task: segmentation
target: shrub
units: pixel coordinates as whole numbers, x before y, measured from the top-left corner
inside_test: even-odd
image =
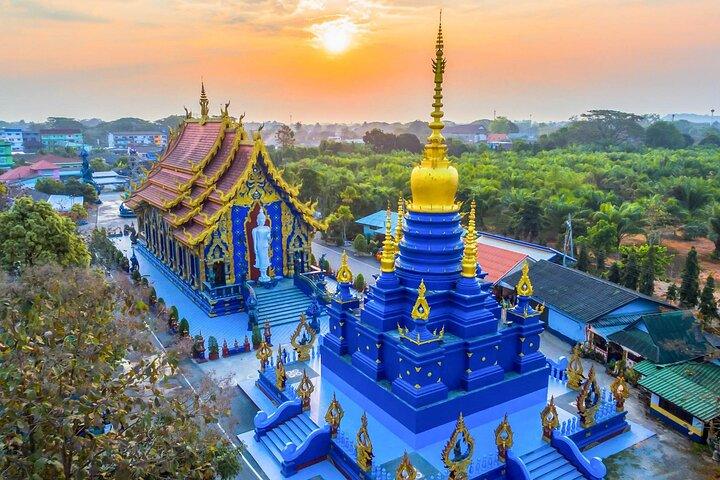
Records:
[[[353,246],[357,253],[366,253],[368,250],[368,242],[366,238],[363,234],[358,234],[353,241]]]
[[[189,327],[189,323],[187,319],[183,317],[180,321],[179,326],[179,331],[180,335],[184,337],[189,336],[189,331],[190,333]]]
[[[150,287],[148,293],[148,302],[151,306],[156,304],[157,302],[157,295],[156,291],[154,287]]]
[[[219,354],[219,346],[217,340],[214,336],[210,336],[208,340],[208,344],[209,356],[212,359],[218,358]]]
[[[707,226],[703,223],[687,223],[683,228],[683,240],[692,240],[696,238],[708,236],[708,230]]]
[[[253,349],[257,349],[263,341],[261,331],[258,323],[257,322],[253,324],[252,331],[252,341]]]
[[[141,276],[140,272],[137,270],[133,270],[132,274],[131,275],[132,280],[138,283],[140,282],[142,277]]]
[[[179,313],[177,307],[173,305],[174,306],[171,306],[169,313],[170,318],[173,319],[177,320],[179,317]]]
[[[359,273],[355,278],[353,286],[354,286],[355,290],[359,292],[363,292],[365,289],[366,283],[362,274],[363,273]]]

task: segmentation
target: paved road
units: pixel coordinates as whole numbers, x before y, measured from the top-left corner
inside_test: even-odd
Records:
[[[372,257],[366,256],[359,257],[354,255],[348,248],[346,251],[349,257],[348,263],[353,275],[362,274],[367,284],[372,285],[376,282],[372,275],[380,275],[380,269],[379,262]],[[326,258],[329,262],[331,267],[335,272],[340,265],[340,259],[343,249],[342,247],[328,246],[317,242],[313,242],[312,247],[313,254],[318,261],[324,253]]]

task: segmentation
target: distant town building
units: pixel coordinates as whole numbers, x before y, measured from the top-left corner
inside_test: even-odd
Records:
[[[52,178],[56,180],[60,180],[60,170],[58,166],[51,162],[41,160],[30,165],[26,165],[11,169],[0,175],[0,181],[9,185],[14,185],[32,188],[39,178]]]
[[[12,156],[12,144],[9,142],[4,140],[0,140],[0,171],[10,169],[14,166],[14,162]]]
[[[127,187],[128,183],[128,177],[120,175],[113,171],[106,171],[104,172],[94,172],[92,175],[93,180],[98,187],[102,190],[111,190],[120,187]]]
[[[22,129],[18,128],[3,128],[0,132],[0,140],[12,143],[11,144],[11,148],[13,153],[20,153],[24,152],[23,143],[23,133]]]
[[[512,148],[512,140],[508,134],[502,133],[492,133],[487,135],[486,142],[488,146],[492,149],[499,150],[506,150]]]
[[[59,170],[61,176],[80,176],[80,170],[82,166],[82,162],[80,158],[76,157],[64,157],[52,154],[37,155],[32,161],[35,163],[43,161],[54,164]]]
[[[136,132],[116,132],[108,133],[108,144],[109,148],[120,149],[144,145],[143,146],[153,145],[159,147],[163,147],[167,145],[167,134],[159,131],[138,131]]]
[[[463,142],[473,144],[482,142],[486,140],[487,134],[486,127],[481,124],[473,123],[475,124],[453,125],[449,125],[444,128],[443,135],[447,138],[454,138],[463,141]]]
[[[386,210],[380,210],[372,214],[366,216],[355,221],[355,223],[363,227],[363,234],[368,237],[371,238],[376,235],[384,235],[385,231]],[[398,216],[397,212],[391,212],[391,228],[394,233],[395,231],[398,220]]]
[[[44,129],[40,131],[40,137],[43,148],[64,147],[69,146],[74,147],[83,146],[83,136],[79,129]]]
[[[41,139],[40,133],[31,131],[23,131],[23,149],[25,153],[34,152],[40,150],[43,146]]]

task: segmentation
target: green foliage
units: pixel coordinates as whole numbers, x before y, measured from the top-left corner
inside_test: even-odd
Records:
[[[699,287],[699,272],[700,272],[697,255],[697,251],[692,246],[686,258],[685,266],[682,273],[682,281],[679,292],[679,298],[681,306],[685,308],[693,308],[697,303],[700,292]]]
[[[190,330],[189,323],[188,321],[184,316],[180,321],[178,325],[178,332],[179,332],[181,336],[189,336]]]
[[[714,297],[715,285],[713,276],[709,275],[706,280],[706,283],[700,295],[699,311],[703,319],[707,319],[720,318],[718,314],[718,307],[717,302]]]
[[[294,146],[295,140],[295,133],[288,125],[282,124],[276,133],[276,139],[279,145],[280,144],[282,148],[286,149]]]
[[[686,146],[686,141],[679,129],[672,122],[662,121],[658,121],[649,126],[646,131],[646,145],[653,148],[659,148],[678,149]]]
[[[50,195],[59,195],[82,196],[85,202],[93,202],[98,199],[97,192],[93,186],[82,182],[75,178],[71,178],[63,182],[52,178],[47,177],[38,179],[35,188],[36,190]]]
[[[362,273],[358,273],[355,277],[353,285],[354,289],[359,292],[363,292],[365,290],[366,284],[364,277]]]
[[[499,133],[503,134],[518,133],[519,129],[516,125],[504,116],[499,116],[490,122],[489,129],[490,133]]]
[[[215,336],[210,336],[208,339],[208,350],[210,355],[217,355],[219,352],[219,345],[217,340]]]
[[[716,205],[713,209],[709,222],[714,235],[714,250],[712,255],[715,259],[720,258],[720,205]]]
[[[148,302],[151,306],[156,304],[158,299],[157,300],[157,295],[156,291],[154,287],[150,286],[148,290]]]
[[[107,236],[107,231],[103,228],[98,229],[94,229],[91,234],[88,243],[88,247],[91,257],[91,264],[100,266],[111,269],[115,269],[119,268],[124,264],[123,259],[127,260],[123,254]],[[141,278],[139,271],[135,270],[132,277],[137,283]]]
[[[77,233],[73,221],[56,213],[48,202],[35,202],[27,197],[18,198],[11,209],[0,212],[0,265],[4,270],[21,269],[29,266],[47,263],[57,263],[63,266],[87,266],[90,261],[90,255],[84,243]]]
[[[68,215],[72,220],[76,222],[87,219],[88,213],[84,205],[80,204],[74,204],[71,208]]]
[[[362,234],[358,234],[353,241],[353,248],[359,253],[367,253],[368,249],[368,242],[366,237]]]
[[[89,162],[90,168],[95,172],[103,172],[111,170],[111,167],[103,158],[98,157],[92,158]]]
[[[258,323],[257,322],[253,324],[252,329],[252,335],[251,342],[252,340],[253,349],[257,349],[263,341],[263,339],[261,331]]]
[[[639,123],[644,117],[629,113],[610,110],[591,110],[576,120],[549,135],[542,135],[539,140],[539,147],[544,149],[551,148],[562,148],[577,145],[584,145],[594,149],[626,149],[638,148],[642,143],[645,136],[644,130]]]
[[[654,274],[655,278],[666,278],[666,272],[673,259],[674,255],[669,253],[666,247],[659,245],[653,245],[653,256],[652,263],[654,267]],[[649,244],[643,244],[641,245],[624,245],[620,247],[620,253],[623,262],[626,262],[631,252],[635,254],[638,265],[644,265],[651,249]]]
[[[403,150],[419,154],[422,150],[422,145],[416,135],[409,133],[405,133],[398,135],[391,133],[386,133],[379,129],[375,128],[366,132],[363,137],[363,142],[371,148],[375,153],[388,153],[394,150]]]
[[[172,319],[177,320],[179,317],[179,313],[177,307],[174,305],[170,307],[169,313],[169,317]]]
[[[576,268],[581,271],[586,272],[588,271],[590,265],[590,261],[588,251],[586,246],[582,243],[578,256],[577,261]]]
[[[330,216],[329,220],[329,224],[339,226],[341,233],[341,237],[343,244],[347,239],[347,230],[348,224],[354,220],[354,216],[349,206],[347,205],[340,205],[334,213]]]
[[[641,267],[640,276],[638,282],[638,291],[643,294],[650,296],[652,296],[654,292],[655,277],[656,267],[655,263],[656,257],[656,248],[654,245],[650,245],[645,259],[641,261]]]
[[[699,145],[709,147],[720,147],[720,135],[716,131],[712,131],[707,133],[705,137],[699,142]]]
[[[669,285],[669,286],[666,293],[665,298],[669,301],[673,302],[677,300],[678,296],[678,289],[677,284],[673,283]]]
[[[637,256],[634,251],[631,251],[628,256],[625,264],[623,269],[622,278],[622,285],[633,290],[637,290],[640,273]]]
[[[621,282],[622,275],[620,265],[618,262],[613,262],[608,272],[607,279],[612,282],[618,284]]]
[[[0,279],[0,393],[0,473],[7,479],[214,478],[232,478],[240,472],[229,457],[238,454],[211,425],[227,412],[227,405],[216,400],[222,392],[209,384],[196,390],[168,389],[165,380],[176,370],[178,359],[172,353],[167,356],[143,356],[133,352],[153,352],[153,346],[144,331],[145,327],[142,311],[132,307],[140,301],[134,288],[109,283],[101,273],[87,269],[47,266],[28,268],[19,279],[6,277]],[[104,428],[112,428],[112,433],[104,433]]]

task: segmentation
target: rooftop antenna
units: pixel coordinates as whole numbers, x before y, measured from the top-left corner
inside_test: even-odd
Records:
[[[572,226],[572,214],[569,213],[566,221],[565,222],[566,229],[565,233],[563,249],[563,266],[567,266],[567,260],[568,256],[572,256],[574,253],[574,244]]]

